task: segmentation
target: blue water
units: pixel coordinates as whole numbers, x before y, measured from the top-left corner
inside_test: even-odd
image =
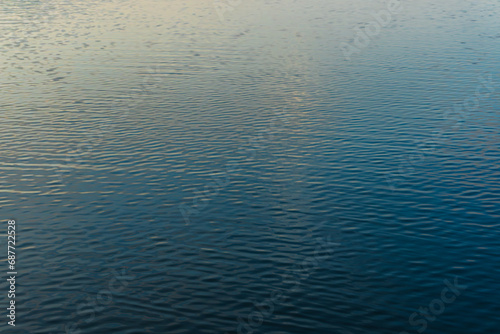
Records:
[[[266,333],[270,334],[347,333],[498,333],[500,229],[500,62],[500,4],[496,1],[403,1],[382,27],[374,25],[376,14],[387,9],[387,1],[293,1],[28,0],[20,2],[5,1],[0,4],[1,133],[0,180],[2,254],[6,254],[7,219],[17,220],[16,327],[7,324],[7,281],[0,282],[2,333],[162,333]],[[359,35],[367,29],[375,29],[364,44]],[[6,255],[0,268],[6,277]],[[357,51],[346,55],[346,44]]]

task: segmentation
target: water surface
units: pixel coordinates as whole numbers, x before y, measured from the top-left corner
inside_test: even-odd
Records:
[[[387,4],[380,1],[226,1],[226,6],[208,1],[126,1],[2,1],[0,13],[1,124],[0,191],[2,219],[16,218],[18,229],[17,327],[3,330],[22,333],[256,333],[282,334],[317,333],[415,333],[426,324],[425,333],[496,333],[499,313],[500,193],[499,107],[500,5],[494,1],[404,1],[401,8],[370,42],[347,60],[340,45],[355,43],[357,28],[364,29]],[[454,279],[468,287],[433,320],[418,314],[411,325],[408,318],[421,307],[428,307]]]

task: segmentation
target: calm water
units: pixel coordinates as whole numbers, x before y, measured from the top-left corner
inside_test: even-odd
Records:
[[[145,0],[133,1],[27,0],[0,3],[1,132],[0,191],[3,249],[6,240],[7,218],[17,220],[16,328],[7,325],[8,287],[4,278],[1,284],[2,333],[197,333],[267,333],[271,334],[334,333],[497,333],[499,320],[500,190],[500,63],[500,4],[496,1],[408,1],[377,30],[374,15],[387,7],[386,2],[354,0],[246,1]],[[355,39],[371,24],[370,44]],[[0,270],[4,277],[8,267],[4,254]],[[345,46],[357,47],[347,60]],[[445,290],[456,278],[460,288]]]

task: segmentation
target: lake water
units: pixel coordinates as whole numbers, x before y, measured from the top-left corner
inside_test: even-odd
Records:
[[[0,5],[1,132],[0,187],[2,246],[7,239],[7,219],[17,220],[16,327],[7,324],[8,283],[1,280],[2,332],[98,334],[175,333],[359,334],[364,333],[498,333],[500,289],[500,139],[500,4],[496,1],[401,1],[388,7],[387,1],[337,0],[264,1],[128,0],[3,1]],[[2,255],[2,278],[8,270],[6,256]]]

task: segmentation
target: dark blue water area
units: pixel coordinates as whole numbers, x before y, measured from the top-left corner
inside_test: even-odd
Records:
[[[256,1],[103,1],[55,0],[0,4],[1,117],[0,194],[3,244],[6,248],[8,219],[16,219],[16,327],[7,324],[8,285],[5,279],[0,283],[2,314],[1,332],[53,334],[60,333],[195,333],[199,334],[406,333],[497,333],[500,305],[498,257],[500,252],[500,127],[499,4],[495,2],[427,1],[402,2],[401,9],[362,46],[355,39],[388,4],[384,1]],[[0,271],[7,273],[8,265],[4,255]],[[346,58],[345,46],[357,48]]]

